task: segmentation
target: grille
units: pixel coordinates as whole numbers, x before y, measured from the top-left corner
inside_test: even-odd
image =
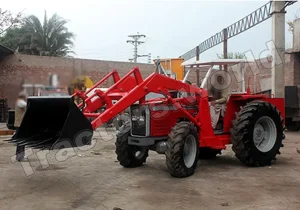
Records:
[[[145,106],[134,105],[132,106],[131,107],[131,112],[132,130],[132,135],[141,136],[146,136],[146,113]]]

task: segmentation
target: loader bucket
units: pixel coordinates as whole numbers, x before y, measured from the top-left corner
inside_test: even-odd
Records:
[[[93,132],[91,124],[81,111],[78,108],[74,102],[73,96],[53,97],[46,96],[44,97],[29,97],[27,103],[27,109],[22,122],[16,134],[12,137],[11,142],[37,149],[48,149],[52,150],[64,148],[79,147],[91,144],[91,140]]]

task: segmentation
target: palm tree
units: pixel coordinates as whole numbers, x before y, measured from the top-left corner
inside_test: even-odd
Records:
[[[72,49],[75,36],[73,33],[69,32],[66,26],[67,21],[56,14],[54,14],[48,21],[46,12],[45,12],[43,25],[40,21],[36,16],[32,15],[24,19],[23,25],[21,28],[24,32],[20,41],[18,45],[19,47],[18,51],[21,53],[34,55],[45,56],[53,56],[60,57],[69,56],[69,54],[74,53],[71,49]]]

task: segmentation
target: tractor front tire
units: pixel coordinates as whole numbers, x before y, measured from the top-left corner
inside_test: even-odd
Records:
[[[147,148],[131,145],[128,144],[128,138],[130,131],[126,130],[128,129],[124,129],[117,134],[117,139],[115,145],[116,145],[116,149],[117,159],[122,166],[126,168],[133,168],[141,166],[145,163],[148,156],[148,152],[149,150]],[[126,125],[127,124],[123,125],[126,126]]]
[[[271,161],[276,160],[276,155],[280,153],[279,149],[283,146],[282,141],[284,138],[284,132],[283,120],[279,112],[274,105],[267,102],[259,101],[253,101],[242,107],[236,118],[233,122],[233,126],[231,130],[231,137],[232,149],[235,153],[236,157],[244,164],[248,166],[262,166],[271,165]]]
[[[219,149],[214,149],[207,147],[201,147],[199,150],[199,159],[213,159],[219,154],[221,154],[221,150]]]
[[[168,168],[169,172],[171,176],[180,178],[187,177],[193,175],[197,166],[199,150],[199,142],[197,130],[195,126],[189,122],[183,122],[185,121],[177,123],[173,128],[169,136],[167,142],[167,149],[165,153],[166,155],[166,164]]]

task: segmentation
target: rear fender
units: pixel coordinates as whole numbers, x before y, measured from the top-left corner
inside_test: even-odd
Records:
[[[282,118],[285,119],[285,99],[283,98],[267,98],[263,99],[263,100],[268,102],[274,105],[278,111],[279,111]]]

